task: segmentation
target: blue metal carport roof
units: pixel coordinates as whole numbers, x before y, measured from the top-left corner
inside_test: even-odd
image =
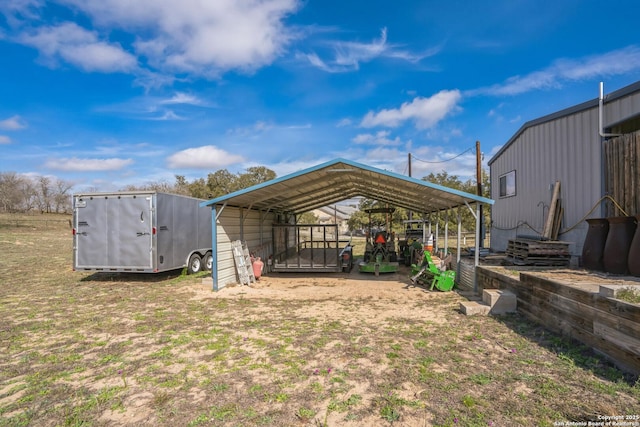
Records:
[[[201,207],[220,205],[225,205],[243,208],[294,214],[299,214],[344,200],[356,197],[363,197],[380,201],[395,206],[426,214],[475,203],[493,204],[494,200],[436,184],[376,168],[345,159],[336,159],[331,161],[278,178],[201,203]]]

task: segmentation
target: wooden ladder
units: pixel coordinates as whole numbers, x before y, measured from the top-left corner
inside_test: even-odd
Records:
[[[239,282],[244,285],[249,285],[256,282],[250,255],[246,242],[236,240],[231,244],[236,266]]]

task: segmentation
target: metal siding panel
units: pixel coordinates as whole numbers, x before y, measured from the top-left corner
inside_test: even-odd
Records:
[[[160,194],[156,195],[156,220],[157,228],[156,235],[157,247],[156,247],[158,263],[158,269],[162,270],[169,269],[176,265],[175,255],[173,250],[175,233],[179,231],[174,228],[174,216],[173,207],[169,199]]]
[[[190,241],[193,242],[197,241],[193,225],[193,213],[189,211],[188,207],[189,201],[185,200],[179,204],[175,198],[167,198],[165,202],[169,207],[171,225],[174,231],[173,235],[172,262],[177,266],[181,264],[186,265],[188,261],[186,257],[191,245],[185,244]]]
[[[211,210],[207,208],[200,208],[201,200],[189,197],[164,193],[156,193],[157,200],[156,207],[157,218],[158,264],[161,255],[164,263],[157,265],[160,271],[185,267],[192,252],[197,251],[202,254],[211,248]]]
[[[107,237],[108,233],[107,220],[107,207],[104,198],[94,198],[90,196],[77,197],[77,200],[82,200],[83,204],[78,201],[76,205],[77,254],[77,262],[76,267],[80,268],[103,267],[107,265]],[[79,205],[85,207],[77,207]]]
[[[110,265],[118,268],[149,269],[153,268],[151,257],[153,217],[151,209],[152,205],[152,195],[145,196],[113,196],[109,197],[109,213],[113,216],[109,219],[110,227],[109,239],[111,244],[109,249]]]
[[[253,254],[258,248],[269,256],[271,251],[271,226],[275,219],[275,214],[262,214],[258,211],[252,211],[242,210],[244,221],[241,227],[240,220],[241,209],[233,207],[226,207],[219,216],[216,226],[217,234],[218,267],[217,272],[219,290],[228,284],[237,283],[237,275],[231,246],[231,242],[237,240],[246,241],[249,249]],[[261,257],[265,255],[257,254]]]
[[[597,109],[589,109],[526,129],[514,143],[503,152],[492,164],[492,175],[497,179],[501,174],[516,169],[517,196],[511,198],[499,199],[497,192],[492,194],[496,201],[493,207],[493,216],[495,224],[504,228],[513,227],[520,221],[526,221],[538,231],[542,230],[547,211],[541,211],[542,203],[548,206],[551,196],[550,186],[557,180],[561,180],[561,196],[564,209],[563,229],[577,224],[576,230],[560,237],[564,240],[571,239],[576,242],[572,251],[575,256],[580,253],[586,230],[586,225],[578,223],[597,201],[601,194],[601,162],[600,139],[597,133]],[[492,230],[492,246],[499,248],[506,248],[506,242],[514,233],[508,230]]]
[[[612,124],[618,123],[630,117],[638,115],[640,112],[640,93],[636,93],[611,101],[605,100],[603,118],[605,126]]]

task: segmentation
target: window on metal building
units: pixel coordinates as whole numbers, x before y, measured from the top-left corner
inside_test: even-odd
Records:
[[[500,197],[508,197],[516,195],[516,172],[517,171],[513,170],[499,177],[499,185]]]

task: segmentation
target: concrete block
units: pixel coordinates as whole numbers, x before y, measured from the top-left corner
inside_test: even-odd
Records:
[[[483,293],[483,302],[491,307],[490,314],[501,314],[513,312],[517,311],[517,302],[516,295],[508,290],[486,289]]]
[[[482,300],[482,296],[477,293],[472,291],[467,291],[457,290],[457,292],[460,296],[464,297],[469,300],[477,301]]]
[[[600,285],[599,288],[599,294],[604,297],[608,297],[615,298],[616,292],[619,286],[615,285]]]
[[[478,301],[468,301],[460,303],[460,310],[462,314],[469,315],[487,315],[491,308],[490,306]]]
[[[599,285],[599,295],[605,297],[613,298],[617,298],[617,295],[620,290],[627,289],[633,289],[640,292],[640,285]]]

